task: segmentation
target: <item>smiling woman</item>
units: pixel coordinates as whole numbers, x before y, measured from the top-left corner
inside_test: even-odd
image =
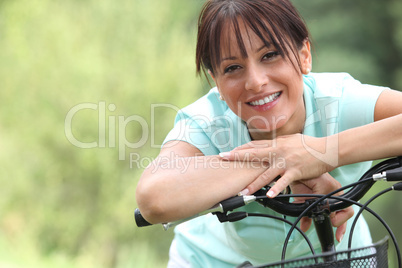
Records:
[[[307,74],[311,66],[311,56],[309,43],[307,38],[302,44],[296,55],[278,51],[289,49],[278,49],[271,45],[267,46],[259,36],[252,31],[248,31],[244,22],[239,22],[239,27],[232,27],[226,31],[229,36],[236,36],[235,28],[237,28],[243,40],[248,37],[249,41],[244,43],[245,56],[237,44],[232,39],[228,46],[222,45],[222,58],[219,65],[209,72],[216,84],[218,90],[231,110],[245,121],[249,129],[258,130],[251,132],[252,139],[258,139],[256,132],[265,132],[265,138],[274,138],[271,132],[275,130],[279,134],[284,131],[291,133],[300,133],[303,127],[305,114],[303,100],[303,82],[302,73]],[[300,61],[300,67],[295,69],[296,61]]]
[[[214,80],[221,95],[226,101],[231,110],[243,119],[250,130],[259,129],[250,133],[253,139],[258,139],[260,131],[267,132],[264,138],[273,138],[278,134],[270,135],[271,131],[280,131],[300,133],[303,127],[304,107],[302,98],[303,86],[302,73],[307,74],[311,68],[311,59],[309,39],[309,33],[303,21],[291,5],[287,2],[266,5],[262,2],[246,3],[239,2],[228,6],[224,1],[214,5],[205,5],[200,17],[196,58],[197,70],[206,69]],[[260,19],[266,17],[270,19]]]
[[[371,163],[364,161],[402,154],[402,108],[399,104],[402,100],[402,94],[387,88],[361,84],[347,73],[311,73],[312,63],[309,34],[305,25],[295,9],[288,0],[208,0],[199,16],[196,61],[198,73],[209,74],[216,84],[207,94],[178,112],[174,127],[167,136],[157,159],[144,171],[137,188],[137,202],[144,218],[151,223],[167,222],[191,216],[209,208],[220,201],[238,194],[251,194],[280,177],[267,195],[272,198],[288,186],[296,193],[312,193],[325,194],[357,179],[370,167]],[[221,224],[213,217],[206,216],[183,224],[176,228],[169,267],[232,267],[246,260],[256,264],[274,261],[279,257],[286,231],[285,225],[269,220],[244,219],[240,222]],[[343,235],[348,233],[350,227],[345,223],[353,214],[353,208],[336,213],[332,220],[333,227],[337,227],[338,250],[346,248],[347,241],[342,241]],[[301,236],[295,235],[288,248],[289,257],[303,256],[310,251]],[[371,244],[370,234],[364,219],[360,218],[356,230],[360,239],[354,240],[353,248]],[[314,247],[319,248],[319,243],[313,229],[305,219],[301,227],[313,242]],[[261,208],[249,205],[244,208],[247,212],[258,212]],[[379,138],[386,139],[387,143],[371,143]],[[265,251],[270,247],[270,255]],[[187,167],[182,168],[183,161]]]

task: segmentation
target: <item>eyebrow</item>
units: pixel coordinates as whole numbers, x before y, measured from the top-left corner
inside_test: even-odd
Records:
[[[222,62],[226,60],[235,60],[238,58],[234,56],[231,56],[221,59],[221,63]],[[261,51],[261,50],[265,48],[270,48],[264,44],[254,52],[257,53]]]

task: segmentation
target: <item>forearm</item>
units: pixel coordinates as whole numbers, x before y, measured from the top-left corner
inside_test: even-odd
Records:
[[[371,124],[341,132],[338,136],[339,160],[339,166],[369,160],[380,159],[395,156],[402,155],[402,114],[375,122]],[[336,143],[336,135],[330,138]]]
[[[266,169],[263,163],[257,162],[243,162],[225,161],[217,156],[202,156],[198,157],[183,157],[161,163],[156,159],[144,172],[137,187],[137,192],[136,196],[138,205],[144,217],[149,221],[153,223],[158,223],[176,220],[188,217],[198,213],[211,207],[215,204],[225,199],[235,195],[242,190],[252,181]]]
[[[315,178],[340,166],[366,161],[402,155],[402,115],[398,115],[360,127],[347,130],[331,136],[318,138],[299,134],[279,137],[275,140],[254,141],[224,155],[224,159],[232,161],[236,159],[241,160],[246,159],[248,155],[253,154],[255,159],[264,159],[268,155],[275,155],[275,159],[281,159],[285,165],[277,166],[274,165],[246,187],[250,192],[254,192],[271,181],[279,175],[282,176],[271,189],[269,196],[274,197],[292,183],[299,180]]]

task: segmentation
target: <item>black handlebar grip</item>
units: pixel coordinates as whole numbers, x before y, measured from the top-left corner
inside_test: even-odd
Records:
[[[400,191],[402,191],[402,182],[399,182],[397,183],[392,186],[393,190]]]
[[[141,214],[140,210],[137,208],[136,207],[134,214],[136,224],[138,227],[142,227],[152,225],[152,224],[145,220]]]
[[[236,196],[229,198],[220,202],[221,205],[224,212],[230,211],[240,207],[244,206],[245,204],[243,196]]]
[[[387,170],[386,173],[386,180],[389,181],[402,181],[402,167],[401,167],[390,170]]]

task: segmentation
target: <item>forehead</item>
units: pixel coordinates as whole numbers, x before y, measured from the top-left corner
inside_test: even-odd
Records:
[[[255,32],[252,26],[247,25],[243,20],[238,20],[234,21],[226,22],[223,27],[222,32],[220,39],[220,51],[221,59],[235,55],[241,54],[241,57],[247,57],[247,51],[253,51],[260,48],[264,46],[268,47],[272,46],[272,42],[269,33],[266,32],[264,36],[260,31]]]
[[[216,41],[219,42],[211,49],[216,50],[211,54],[215,56],[215,66],[219,66],[223,59],[234,56],[239,57],[246,58],[248,55],[247,51],[259,49],[264,46],[269,47],[273,46],[282,53],[282,50],[272,33],[271,27],[265,21],[251,21],[238,17],[226,20],[222,25],[222,27]]]

